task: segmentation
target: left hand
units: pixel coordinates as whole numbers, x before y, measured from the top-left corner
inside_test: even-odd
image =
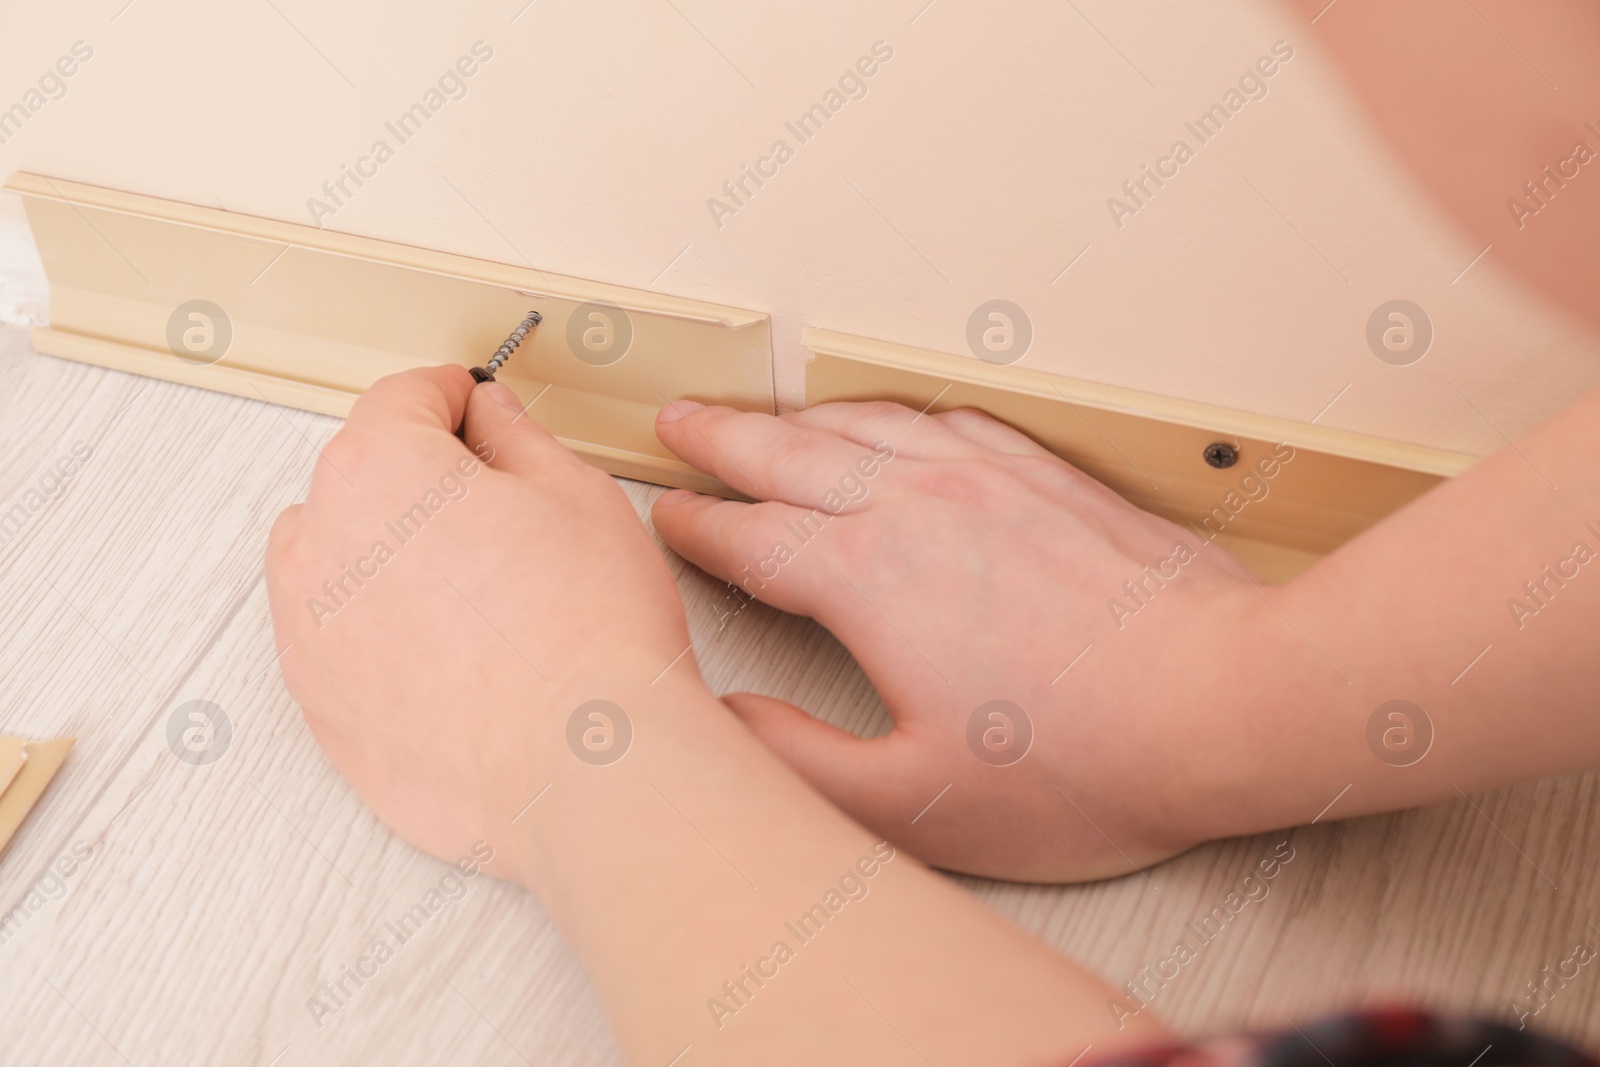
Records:
[[[779,700],[747,693],[723,698],[776,753],[855,819],[934,865],[972,873],[1025,880],[1074,880],[1122,873],[1237,829],[1223,814],[1218,778],[1249,773],[1252,727],[1226,689],[1228,671],[1247,669],[1234,658],[1272,645],[1262,625],[1263,604],[1238,561],[1192,532],[1135,507],[1013,429],[971,409],[926,416],[891,403],[829,403],[779,417],[677,403],[663,410],[657,433],[674,452],[760,502],[748,504],[679,492],[658,499],[652,516],[659,532],[682,556],[775,607],[817,618],[853,653],[881,695],[896,726],[885,736],[863,741]],[[1126,582],[1144,582],[1141,600],[1129,600]]]

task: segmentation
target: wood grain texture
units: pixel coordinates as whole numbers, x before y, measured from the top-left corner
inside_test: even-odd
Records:
[[[0,733],[79,736],[78,746],[0,864],[0,908],[27,911],[0,947],[0,1056],[6,1064],[482,1064],[614,1065],[620,1061],[588,981],[537,904],[519,889],[476,878],[319,1028],[305,1004],[448,871],[395,838],[364,809],[317,751],[277,673],[261,571],[263,540],[277,510],[301,496],[317,449],[336,429],[336,420],[42,357],[30,352],[18,330],[0,334],[0,511],[9,507],[79,440],[93,449],[57,496],[0,546]],[[1213,844],[1146,872],[1083,888],[960,881],[993,908],[1121,986],[1157,960],[1282,840],[1295,858],[1191,963],[1153,994],[1153,1010],[1186,1034],[1265,1025],[1392,997],[1508,1018],[1525,985],[1583,940],[1600,943],[1600,778],[1559,778],[1423,810]],[[717,692],[744,687],[786,698],[859,733],[885,729],[882,707],[857,666],[820,627],[755,605],[731,615],[724,585],[674,560],[701,664]],[[170,713],[194,698],[225,708],[235,733],[223,758],[205,767],[178,762],[165,740]],[[1536,1017],[1546,1030],[1600,1045],[1600,971],[1588,967]],[[48,872],[76,844],[93,855],[58,886]],[[641,513],[657,489],[623,483]]]

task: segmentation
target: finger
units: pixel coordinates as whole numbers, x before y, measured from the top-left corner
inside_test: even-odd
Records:
[[[499,382],[487,382],[474,388],[467,399],[463,429],[463,441],[478,457],[495,469],[522,476],[583,465],[581,461],[549,432],[526,416],[522,402],[508,386]]]
[[[982,447],[1010,454],[1053,458],[1053,453],[1017,430],[975,408],[959,408],[937,414],[932,418],[960,436]]]
[[[440,429],[453,435],[460,425],[474,381],[466,369],[455,364],[408,370],[379,379],[358,398],[346,420],[345,432],[363,433],[370,429],[387,430],[402,424],[413,424]]]
[[[381,378],[358,397],[343,425],[318,454],[309,499],[314,500],[369,486],[394,468],[396,445],[401,441],[450,453],[452,463],[465,449],[454,437],[474,381],[465,369],[454,364],[408,370]]]
[[[809,508],[822,506],[830,494],[843,500],[841,482],[863,477],[866,470],[876,473],[878,457],[869,449],[828,432],[809,429],[770,415],[745,412],[722,406],[690,406],[690,402],[678,401],[663,407],[656,424],[657,437],[676,455],[746,495],[765,500],[779,500]]]
[[[658,497],[652,511],[652,523],[665,542],[679,555],[709,573],[741,588],[749,595],[779,609],[796,614],[813,615],[825,592],[816,567],[803,565],[804,546],[821,534],[833,518],[780,502],[744,503],[680,491]]]
[[[898,810],[900,798],[918,782],[914,781],[917,769],[897,733],[865,740],[814,718],[791,703],[752,693],[731,693],[722,698],[758,739],[845,813],[864,822],[877,822],[892,809]]]
[[[872,449],[884,441],[899,454],[922,459],[944,459],[971,455],[978,450],[974,444],[934,418],[919,411],[888,401],[867,402],[827,402],[786,414],[781,418],[796,425],[834,434]]]

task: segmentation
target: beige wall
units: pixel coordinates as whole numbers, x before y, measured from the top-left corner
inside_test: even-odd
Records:
[[[43,103],[0,147],[0,171],[22,169],[293,221],[312,222],[311,197],[335,209],[318,220],[332,228],[770,311],[781,398],[800,400],[801,328],[811,324],[963,353],[967,317],[980,302],[1003,297],[1028,311],[1036,336],[1024,366],[1307,420],[1347,387],[1322,423],[1462,450],[1487,452],[1501,440],[1472,404],[1508,433],[1531,425],[1599,376],[1596,349],[1498,275],[1493,250],[1452,284],[1482,248],[1448,228],[1372,142],[1316,50],[1317,27],[1252,0],[1200,4],[1082,0],[1074,4],[828,1],[786,6],[695,0],[534,0],[488,4],[252,2],[229,6],[190,0],[104,0],[92,8],[38,3],[0,15],[0,108]],[[1364,341],[1368,313],[1393,297],[1411,298],[1430,313],[1438,335],[1426,359],[1403,369],[1379,362]],[[1206,145],[1185,128],[1281,40],[1295,53]],[[894,53],[807,143],[784,126],[824,96],[879,40]],[[480,40],[493,53],[405,144],[387,128]],[[1195,156],[1118,228],[1106,201],[1182,137]],[[715,220],[706,202],[783,139],[794,153],[736,211]],[[342,205],[321,190],[383,139],[394,152]],[[78,40],[94,50],[54,100],[28,92]]]

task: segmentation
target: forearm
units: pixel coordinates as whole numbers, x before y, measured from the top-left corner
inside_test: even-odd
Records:
[[[629,1062],[660,1066],[693,1045],[692,1063],[912,1063],[933,1055],[941,1063],[1064,1064],[1090,1043],[1099,1049],[1160,1036],[1152,1023],[1131,1021],[1120,1031],[1107,1005],[1112,993],[1099,982],[1014,929],[904,852],[895,854],[828,805],[752,737],[694,678],[639,687],[624,701],[635,733],[627,756],[607,766],[590,766],[560,750],[551,764],[551,788],[514,824],[513,862],[583,960],[610,1013]]]
[[[1234,786],[1230,800],[1241,814],[1262,809],[1257,789],[1274,782],[1308,820],[1348,784],[1331,817],[1412,806],[1551,773],[1600,767],[1600,722],[1593,709],[1600,686],[1600,508],[1600,391],[1585,396],[1553,420],[1359,537],[1281,589],[1266,589],[1255,637],[1238,650],[1254,668],[1240,670],[1232,691],[1217,696],[1243,711],[1254,764],[1266,778]],[[1430,721],[1434,740],[1426,753],[1383,744],[1382,730],[1395,727],[1391,742],[1406,741],[1401,720],[1384,723],[1369,740],[1369,722],[1385,701],[1413,701]],[[1272,808],[1273,820],[1290,821],[1296,813]]]

